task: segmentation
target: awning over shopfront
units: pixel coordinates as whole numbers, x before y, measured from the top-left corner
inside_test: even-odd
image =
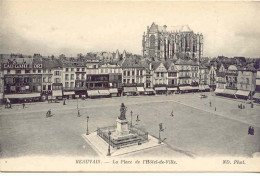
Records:
[[[182,86],[184,87],[180,87],[178,88],[182,91],[185,90],[190,90],[190,86]]]
[[[71,91],[67,92],[63,92],[64,95],[74,95],[76,93],[74,91]]]
[[[257,99],[260,100],[260,92],[255,92],[254,97],[253,95],[253,99]]]
[[[40,93],[32,93],[30,94],[9,94],[5,95],[5,98],[13,99],[17,98],[15,99],[24,98],[36,98],[41,96]]]
[[[137,91],[140,92],[144,92],[145,91],[143,87],[137,87]]]
[[[237,91],[236,90],[228,89],[224,89],[223,93],[225,94],[234,95],[235,95]]]
[[[99,96],[100,95],[98,90],[87,90],[88,97],[89,96]]]
[[[98,90],[99,94],[99,95],[104,96],[110,95],[110,94],[109,90]]]
[[[145,91],[148,92],[154,92],[154,89],[150,88],[146,88]]]
[[[205,90],[205,89],[204,85],[199,85],[199,90]]]
[[[118,89],[116,88],[110,88],[109,90],[110,94],[117,94],[118,93]]]
[[[199,87],[197,86],[190,86],[190,90],[199,90]]]
[[[166,87],[155,87],[154,89],[157,91],[166,91]]]
[[[136,92],[136,90],[137,92],[136,87],[124,87],[124,92]]]
[[[177,91],[178,90],[177,87],[171,88],[170,87],[166,89],[169,91]]]
[[[239,96],[244,96],[248,97],[250,93],[250,91],[240,90],[238,90],[235,94]]]
[[[58,96],[62,96],[62,90],[53,90],[52,92],[52,96],[57,97]]]
[[[210,89],[209,85],[204,85],[205,90],[209,90]]]
[[[224,89],[216,88],[215,93],[223,93],[224,91]]]

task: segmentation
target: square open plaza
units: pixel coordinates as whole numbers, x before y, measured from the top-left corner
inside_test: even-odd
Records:
[[[22,104],[16,104],[12,105],[12,109],[6,109],[2,106],[0,112],[0,149],[1,157],[5,158],[25,156],[54,156],[58,155],[67,156],[78,156],[99,157],[98,152],[86,138],[87,124],[90,135],[96,133],[98,128],[116,125],[116,120],[120,113],[119,109],[122,102],[127,108],[126,115],[129,125],[131,122],[131,110],[132,112],[132,125],[148,132],[153,140],[158,140],[159,126],[161,122],[164,129],[160,134],[162,139],[165,139],[162,145],[156,145],[137,151],[130,151],[124,156],[131,156],[140,157],[147,156],[151,157],[156,156],[164,157],[168,156],[179,157],[222,156],[238,156],[251,157],[259,154],[259,144],[260,120],[259,116],[260,106],[255,103],[253,108],[245,100],[234,99],[217,96],[212,92],[203,93],[208,98],[201,98],[201,93],[194,93],[170,95],[140,96],[134,96],[114,97],[112,98],[67,100],[65,106],[62,101],[55,103],[42,102],[26,103],[24,109]],[[254,126],[254,135],[248,135],[249,126]],[[51,109],[52,117],[46,119],[46,112]],[[242,104],[246,108],[237,108]]]

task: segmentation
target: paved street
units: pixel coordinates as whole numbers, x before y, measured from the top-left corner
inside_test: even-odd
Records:
[[[134,156],[171,156],[175,157],[184,156],[192,157],[205,156],[219,156],[223,155],[238,156],[252,156],[253,153],[260,152],[260,114],[260,106],[256,105],[252,109],[249,104],[245,104],[245,110],[238,109],[238,105],[241,102],[226,98],[213,96],[212,93],[207,93],[209,98],[199,99],[200,92],[195,94],[169,95],[144,96],[132,97],[116,97],[114,98],[78,100],[78,105],[82,117],[77,117],[77,100],[67,100],[65,107],[62,102],[58,103],[46,103],[48,102],[27,104],[25,109],[22,109],[22,105],[13,105],[13,109],[0,109],[0,131],[1,157],[12,157],[30,155],[51,155],[74,156],[98,156],[95,152],[85,141],[81,136],[86,130],[86,116],[90,116],[89,125],[90,132],[95,131],[99,127],[115,125],[115,121],[119,114],[119,109],[122,102],[128,107],[127,117],[130,122],[130,111],[133,110],[133,124],[145,129],[153,136],[158,136],[158,124],[161,122],[166,129],[161,135],[166,138],[166,146],[131,154]],[[246,134],[250,125],[255,127],[255,135],[253,136]],[[48,109],[51,109],[54,116],[50,118],[44,118]],[[141,121],[137,125],[135,120],[138,114]],[[174,117],[169,116],[173,110]],[[208,104],[211,100],[212,107]]]

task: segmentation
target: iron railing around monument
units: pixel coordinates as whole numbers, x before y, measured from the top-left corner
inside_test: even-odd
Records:
[[[145,132],[138,128],[133,126],[129,128],[130,132],[130,134],[134,134],[134,137],[126,137],[120,140],[120,139],[115,140],[115,139],[112,138],[112,136],[110,136],[110,140],[109,141],[109,137],[108,132],[110,131],[112,133],[116,131],[116,126],[108,126],[110,127],[98,128],[97,131],[97,135],[99,136],[105,141],[109,144],[110,141],[110,147],[111,146],[114,148],[119,148],[134,144],[138,143],[139,144],[144,143],[142,142],[148,141],[148,132]]]

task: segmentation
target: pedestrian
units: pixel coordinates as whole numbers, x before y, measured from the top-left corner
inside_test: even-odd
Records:
[[[212,104],[211,106],[211,100],[209,103],[211,108]]]
[[[248,135],[251,134],[251,126],[249,126],[248,133]]]
[[[215,110],[216,112],[216,108],[215,106]]]
[[[25,103],[23,103],[23,110],[25,107]]]
[[[173,111],[172,111],[170,116],[173,117],[174,117]]]
[[[245,105],[243,105],[243,109],[245,109]]]
[[[137,115],[137,119],[136,120],[137,122],[141,120],[139,120],[139,115]]]
[[[78,109],[78,117],[80,117],[80,111]]]
[[[66,105],[65,98],[63,104],[64,105]]]

